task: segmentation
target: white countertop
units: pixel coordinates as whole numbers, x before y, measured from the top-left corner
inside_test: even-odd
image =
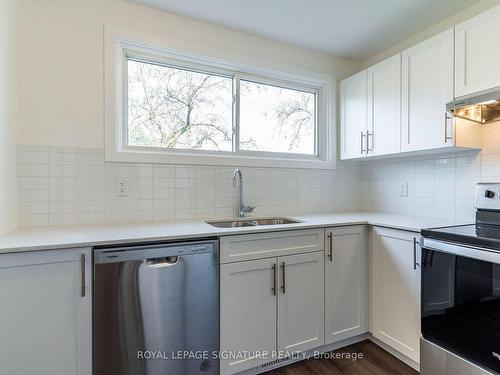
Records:
[[[453,222],[430,218],[422,218],[384,213],[370,212],[343,212],[345,213],[301,215],[292,217],[302,222],[294,224],[237,228],[216,228],[201,221],[193,222],[138,223],[124,224],[110,224],[43,227],[19,229],[0,237],[0,253],[6,253],[103,245],[140,242],[159,241],[213,237],[230,235],[321,227],[366,224],[416,232],[426,228],[454,225]]]

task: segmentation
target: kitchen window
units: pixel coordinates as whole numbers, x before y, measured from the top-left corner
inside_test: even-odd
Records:
[[[126,146],[131,147],[143,147],[176,150],[232,151],[233,128],[232,123],[233,81],[231,77],[185,69],[127,58],[127,129]]]
[[[334,126],[327,126],[331,121],[331,80],[308,78],[261,70],[198,57],[113,39],[111,53],[106,50],[106,131],[106,160],[118,161],[253,166],[306,167],[333,168]]]

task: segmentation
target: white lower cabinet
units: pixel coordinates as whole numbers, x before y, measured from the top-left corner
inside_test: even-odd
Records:
[[[347,340],[370,331],[374,337],[413,361],[419,363],[420,313],[420,270],[417,264],[418,255],[413,244],[418,233],[376,227],[372,227],[369,247],[369,227],[362,225],[354,225],[317,230],[313,233],[299,231],[233,236],[221,240],[222,263],[220,269],[220,330],[221,350],[224,355],[246,353],[251,355],[221,360],[221,374],[233,374],[267,364],[276,358],[260,358],[259,353],[278,351],[287,352],[304,351]],[[237,253],[249,260],[235,261],[242,259],[232,255],[231,249],[234,245]],[[255,259],[263,254],[272,254],[276,256]],[[297,254],[300,248],[313,251]],[[284,255],[287,249],[291,249],[293,255]],[[317,239],[320,232],[324,237]]]
[[[42,251],[28,253],[0,254],[0,330],[2,339],[0,341],[0,374],[33,375],[91,375],[91,358],[92,354],[91,329],[92,310],[91,305],[91,249],[85,249]]]
[[[326,238],[325,243],[326,250],[325,255],[325,344],[330,344],[367,332],[367,231],[365,226],[352,226],[327,229],[325,233]]]
[[[220,265],[220,345],[222,353],[231,354],[230,352],[245,351],[253,352],[258,351],[275,351],[277,342],[276,333],[276,297],[275,292],[277,272],[274,267],[278,267],[276,258],[240,262]],[[254,356],[249,356],[245,358],[221,359],[221,374],[232,374],[261,365],[266,361]]]
[[[220,345],[223,356],[230,355],[235,357],[221,359],[221,374],[233,374],[265,364],[274,360],[271,355],[276,351],[289,352],[304,351],[324,345],[324,266],[323,229],[314,231],[321,232],[321,250],[299,254],[270,257],[270,258],[223,263],[220,267]],[[280,249],[295,236],[296,232],[285,232],[273,239],[276,249]],[[234,235],[231,240],[221,241],[221,253],[230,253],[228,246],[238,242]],[[244,235],[240,239],[246,243],[260,244],[259,235],[250,236]],[[267,358],[258,357],[263,352],[269,352]],[[231,261],[233,257],[220,257],[225,261]],[[237,353],[246,354],[238,357]],[[264,239],[270,236],[266,233]]]
[[[419,363],[420,313],[420,269],[417,263],[418,257],[415,241],[419,234],[411,232],[375,227],[372,231],[372,244],[370,258],[370,267],[371,289],[370,294],[371,316],[371,331],[375,337],[412,360]]]
[[[324,345],[324,269],[323,260],[324,252],[315,252],[306,254],[286,256],[278,258],[280,285],[278,295],[278,351],[303,351]]]

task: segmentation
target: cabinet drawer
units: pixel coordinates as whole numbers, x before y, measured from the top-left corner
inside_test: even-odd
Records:
[[[281,256],[287,255],[304,253],[324,250],[324,229],[307,229],[309,230],[286,231],[266,233],[230,236],[220,238],[220,257],[221,263],[227,263],[248,260]]]

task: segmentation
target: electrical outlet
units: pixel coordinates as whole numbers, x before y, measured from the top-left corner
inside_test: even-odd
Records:
[[[403,197],[407,197],[408,195],[408,182],[401,182],[400,185],[400,196]]]
[[[115,196],[118,197],[128,197],[129,193],[129,188],[128,181],[126,180],[116,180],[115,183]]]

